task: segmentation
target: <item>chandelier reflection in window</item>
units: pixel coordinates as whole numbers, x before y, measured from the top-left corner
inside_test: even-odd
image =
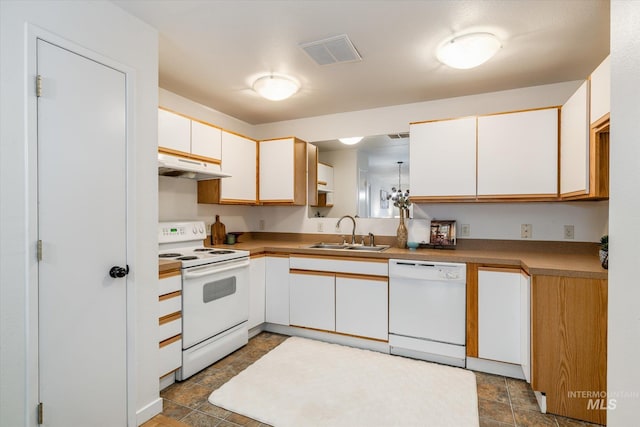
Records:
[[[398,161],[398,187],[392,187],[391,193],[387,195],[387,199],[393,201],[395,207],[398,207],[402,214],[403,209],[408,209],[412,204],[409,198],[409,189],[402,191],[401,178],[401,169],[404,162],[402,161]]]

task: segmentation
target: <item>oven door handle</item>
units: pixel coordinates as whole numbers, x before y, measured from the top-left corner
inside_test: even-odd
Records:
[[[231,265],[219,268],[207,266],[207,267],[200,270],[193,271],[185,270],[183,273],[185,279],[198,278],[237,269],[249,266],[249,260],[238,263],[234,263]]]

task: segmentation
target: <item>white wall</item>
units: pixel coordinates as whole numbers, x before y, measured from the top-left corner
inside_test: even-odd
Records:
[[[409,122],[565,104],[581,82],[566,82],[556,84],[412,104],[302,119],[256,126],[252,129],[244,128],[244,133],[257,135],[264,139],[275,138],[292,134],[308,141],[333,139],[343,134],[361,134],[368,135],[408,131]],[[520,239],[520,223],[533,224],[533,240],[563,240],[563,225],[575,225],[575,241],[596,242],[608,229],[608,202],[572,202],[568,203],[538,203],[516,204],[509,203],[455,204],[434,204],[414,206],[415,218],[454,219],[460,224],[470,224],[471,238],[484,239]],[[260,219],[265,223],[265,231],[334,234],[337,217],[355,213],[357,195],[353,193],[353,212],[337,212],[333,209],[329,211],[330,218],[307,218],[307,209],[300,207],[238,207],[214,205],[203,205],[187,207],[184,198],[195,200],[196,183],[186,184],[181,189],[190,189],[190,195],[179,194],[176,188],[170,189],[160,180],[160,217],[168,219],[188,218],[195,213],[196,217],[211,223],[214,214],[219,213],[230,231],[228,222],[239,231],[259,231]],[[363,219],[358,219],[358,234],[395,235],[398,219]],[[204,118],[211,110],[183,98],[177,103],[170,103],[176,98],[168,96],[171,92],[161,91],[161,102],[182,112],[188,108],[190,114]],[[353,171],[353,176],[335,177],[335,189],[356,188],[357,171]],[[341,151],[333,157],[326,158],[330,153],[321,153],[321,159],[330,164],[345,160],[349,155]],[[351,232],[343,223],[341,233]],[[211,123],[219,125],[212,116]]]
[[[37,268],[34,255],[35,239],[37,229],[32,178],[35,173],[35,148],[33,103],[33,77],[26,68],[27,22],[135,70],[133,85],[134,131],[133,145],[135,166],[132,178],[135,188],[135,221],[131,224],[135,250],[127,256],[136,270],[128,282],[135,290],[136,334],[129,339],[135,348],[136,364],[134,368],[135,396],[130,418],[135,422],[135,412],[158,400],[158,383],[155,361],[157,316],[154,309],[157,278],[157,198],[156,164],[157,136],[157,31],[107,1],[4,1],[0,2],[0,123],[0,283],[0,426],[35,426],[34,418],[38,395],[37,382]],[[99,244],[86,235],[88,247]],[[71,358],[74,349],[68,349]]]
[[[637,269],[640,252],[638,245],[640,241],[640,43],[640,3],[632,1],[611,1],[611,134],[610,167],[610,260],[608,296],[608,397],[616,400],[616,408],[608,411],[607,425],[613,427],[637,425],[640,418],[640,320],[640,289]]]

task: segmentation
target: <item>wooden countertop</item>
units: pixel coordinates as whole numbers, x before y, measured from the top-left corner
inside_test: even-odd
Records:
[[[306,254],[362,257],[387,259],[394,258],[450,262],[464,262],[495,265],[520,267],[531,275],[554,275],[600,279],[608,279],[607,271],[601,267],[598,257],[598,246],[594,243],[579,243],[524,241],[460,240],[457,249],[422,249],[410,250],[393,247],[381,252],[369,252],[363,251],[351,252],[343,250],[312,249],[307,247],[321,240],[320,236],[316,236],[310,241],[270,239],[259,238],[255,239],[246,239],[234,245],[219,245],[215,247],[250,251],[252,256],[264,253]]]

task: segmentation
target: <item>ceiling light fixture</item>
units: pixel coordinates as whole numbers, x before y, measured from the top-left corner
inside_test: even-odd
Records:
[[[351,137],[339,138],[339,141],[344,144],[347,145],[353,145],[358,143],[364,138],[361,136],[357,136],[359,137]]]
[[[468,69],[476,67],[482,64],[495,55],[502,46],[500,41],[494,34],[483,32],[477,32],[463,35],[447,39],[440,45],[437,51],[437,57],[440,62],[453,68],[462,69]]]
[[[253,90],[266,99],[274,101],[278,101],[286,99],[295,94],[300,89],[300,84],[293,79],[287,76],[270,74],[259,78],[253,83]]]

